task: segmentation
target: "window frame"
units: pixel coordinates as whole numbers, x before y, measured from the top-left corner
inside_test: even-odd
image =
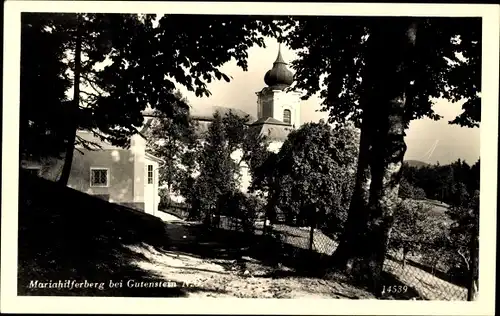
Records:
[[[148,164],[147,167],[147,182],[145,183],[149,184],[147,185],[154,184],[154,165],[152,164]],[[151,167],[151,171],[149,169],[149,167]],[[151,172],[151,177],[150,176],[150,172]],[[150,180],[150,178],[151,179],[151,183]]]
[[[290,125],[292,124],[292,111],[289,109],[284,109],[283,112],[283,122]],[[289,121],[287,122],[286,123],[285,116],[286,118],[285,113],[288,113],[289,114],[288,119],[289,117]]]
[[[101,167],[90,167],[90,179],[89,184],[90,182],[90,187],[109,187],[110,181],[110,170],[109,168]],[[95,171],[96,170],[105,170],[107,175],[106,178],[106,185],[98,184],[97,185],[93,183],[93,171]]]

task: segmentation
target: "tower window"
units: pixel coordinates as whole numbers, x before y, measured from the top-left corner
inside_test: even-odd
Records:
[[[289,124],[291,124],[291,111],[287,109],[285,109],[283,113],[283,122]]]

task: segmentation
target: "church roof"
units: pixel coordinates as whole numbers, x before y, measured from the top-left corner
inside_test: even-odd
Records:
[[[268,137],[271,141],[285,141],[289,133],[293,130],[292,126],[288,124],[271,117],[266,117],[249,124],[249,129],[257,131],[261,135]],[[201,137],[206,134],[211,123],[211,120],[199,120],[196,130],[197,137]]]
[[[289,133],[293,130],[292,126],[288,124],[271,117],[265,117],[267,118],[262,118],[251,124],[250,128],[258,131],[260,135],[263,135],[274,141],[285,141]]]
[[[291,126],[288,124],[283,122],[272,117],[263,117],[252,123],[252,125],[272,124],[273,125],[282,125]]]
[[[191,113],[192,117],[197,120],[204,120],[211,121],[215,112],[219,112],[222,117],[231,112],[233,114],[242,118],[248,116],[250,123],[255,121],[254,117],[248,113],[240,109],[227,107],[217,106],[207,106],[209,107],[192,108]]]

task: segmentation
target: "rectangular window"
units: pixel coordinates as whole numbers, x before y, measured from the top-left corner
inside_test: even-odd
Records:
[[[151,184],[153,184],[153,165],[148,165],[147,168],[147,176],[148,180],[147,180],[148,182],[146,183]]]
[[[285,109],[283,113],[283,122],[289,124],[291,123],[291,111],[287,109]]]
[[[91,168],[91,186],[107,187],[109,184],[109,171],[108,169],[100,168]]]

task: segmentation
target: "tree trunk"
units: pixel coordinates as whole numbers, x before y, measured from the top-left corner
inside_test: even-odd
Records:
[[[77,114],[79,109],[80,93],[80,89],[79,85],[80,83],[82,39],[82,37],[78,24],[76,31],[75,48],[74,71],[74,77],[73,102],[69,117],[67,118],[68,122],[68,134],[63,169],[60,177],[57,182],[67,187],[67,185],[69,180],[75,147],[76,135],[78,127],[77,118]]]
[[[409,18],[387,18],[372,29],[367,43],[369,51],[366,56],[366,72],[362,78],[368,92],[363,96],[363,117],[357,176],[355,190],[352,197],[346,229],[341,242],[333,257],[335,265],[353,273],[368,283],[369,288],[380,295],[380,279],[393,220],[393,211],[397,201],[401,168],[406,150],[404,113],[406,101],[406,90],[409,84],[408,64],[411,60],[411,47],[415,45],[416,24]]]

